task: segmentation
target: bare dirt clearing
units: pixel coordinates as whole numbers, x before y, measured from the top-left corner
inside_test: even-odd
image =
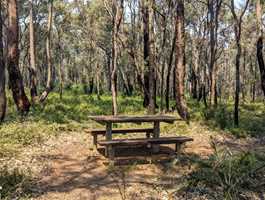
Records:
[[[101,153],[92,151],[90,146],[92,138],[83,132],[65,133],[58,137],[52,138],[43,145],[25,149],[16,160],[17,165],[30,168],[35,177],[34,185],[32,187],[33,195],[32,199],[41,200],[70,199],[104,199],[169,199],[173,194],[184,186],[185,180],[188,174],[196,167],[195,162],[188,160],[196,157],[200,159],[206,158],[213,153],[211,143],[213,141],[220,146],[229,146],[234,152],[255,149],[264,150],[263,140],[251,139],[236,139],[222,133],[222,135],[207,131],[207,128],[201,127],[201,133],[194,134],[189,132],[189,136],[194,137],[194,142],[187,144],[183,151],[181,159],[174,162],[166,162],[165,159],[170,151],[168,147],[161,148],[162,154],[152,156],[143,149],[126,150],[120,149],[118,155],[122,156],[122,160],[129,161],[130,165],[125,165],[121,164],[114,167],[109,167],[107,160]],[[207,195],[203,195],[191,192],[190,194],[182,193],[173,199],[211,199]],[[137,164],[132,164],[136,161],[145,161]],[[9,164],[15,161],[9,159]]]

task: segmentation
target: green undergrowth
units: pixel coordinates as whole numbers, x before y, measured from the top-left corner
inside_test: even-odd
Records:
[[[37,105],[31,108],[30,114],[23,118],[18,115],[10,94],[8,96],[8,110],[6,120],[0,127],[0,157],[11,155],[15,154],[19,147],[34,144],[40,144],[48,138],[59,135],[63,133],[75,132],[79,132],[86,128],[93,127],[93,128],[101,126],[88,119],[89,115],[110,115],[112,111],[111,104],[111,94],[101,95],[99,100],[95,94],[91,95],[84,94],[82,86],[72,86],[71,89],[65,89],[62,100],[57,92],[53,92],[49,95],[47,100],[44,105]],[[188,105],[190,109],[191,119],[195,124],[200,124],[208,126],[210,130],[216,131],[221,130],[228,132],[239,137],[254,136],[262,136],[265,132],[265,108],[264,103],[253,103],[245,104],[240,107],[240,126],[236,129],[233,124],[233,103],[221,104],[216,107],[205,109],[204,105],[193,100],[189,100]],[[118,100],[119,114],[124,115],[146,114],[146,110],[142,106],[142,96],[132,96],[130,97],[119,95]],[[192,127],[184,122],[177,122],[174,124],[161,124],[162,133],[171,133],[176,135],[190,133],[193,131]],[[120,124],[113,127],[128,127],[132,124]],[[148,124],[143,124],[139,126],[146,126],[147,128]],[[178,113],[171,113],[176,116]],[[158,105],[160,103],[158,98]],[[198,128],[195,130],[198,132]]]
[[[87,118],[91,115],[110,115],[112,110],[111,94],[101,95],[99,100],[96,95],[88,95],[84,94],[82,87],[75,86],[70,89],[65,89],[62,100],[57,92],[53,92],[49,95],[47,100],[44,105],[38,105],[32,108],[28,115],[23,118],[17,114],[10,93],[8,97],[8,109],[7,116],[4,123],[0,125],[0,159],[12,157],[19,155],[21,148],[31,145],[41,144],[49,138],[58,136],[62,134],[69,134],[83,131],[84,128],[95,128],[101,126]],[[236,129],[233,124],[233,103],[221,104],[214,108],[209,109],[205,109],[204,105],[189,99],[188,104],[191,115],[191,124],[179,121],[174,124],[161,124],[161,134],[178,135],[203,133],[206,129],[213,132],[223,131],[240,137],[257,136],[264,136],[265,132],[265,108],[264,103],[252,103],[241,105],[240,110],[240,126]],[[193,163],[197,165],[197,169],[190,174],[189,185],[195,188],[201,185],[209,187],[216,184],[216,190],[221,189],[224,197],[231,199],[233,194],[239,194],[244,186],[257,179],[252,179],[252,174],[248,174],[247,171],[253,171],[264,161],[264,157],[254,153],[247,153],[235,155],[225,154],[216,151],[215,154],[206,160],[198,159]],[[13,170],[6,168],[0,168],[0,183],[2,199],[26,192],[22,192],[30,182],[30,173],[25,171]],[[118,100],[119,114],[124,115],[141,115],[146,114],[146,109],[142,108],[142,96],[132,96],[130,97],[119,95]],[[120,124],[113,127],[128,127],[133,126],[130,124]],[[246,181],[243,182],[236,177],[247,176]],[[142,124],[136,126],[146,127],[150,127],[150,124]],[[174,116],[179,116],[175,113],[169,113]],[[170,103],[174,106],[174,101]]]
[[[0,170],[0,198],[1,200],[20,199],[26,199],[30,192],[28,189],[31,186],[32,182],[31,174],[29,169],[25,170],[15,169],[10,170],[8,167],[1,167]]]
[[[219,104],[218,106],[205,108],[204,105],[195,101],[190,101],[189,106],[191,109],[192,120],[197,121],[206,125],[210,128],[214,130],[222,130],[235,136],[240,137],[245,137],[249,136],[254,137],[260,137],[265,136],[265,106],[263,102],[252,103],[244,104],[240,106],[240,112],[239,114],[240,118],[240,122],[239,127],[235,127],[234,122],[234,106],[231,102],[224,104]]]
[[[236,154],[234,154],[228,149],[217,150],[216,147],[213,147],[215,150],[214,154],[207,159],[195,160],[196,168],[191,173],[188,178],[188,184],[186,190],[192,192],[196,191],[197,193],[199,192],[202,196],[205,192],[214,199],[221,199],[234,200],[247,195],[259,194],[264,192],[265,174],[265,157],[263,154],[259,154],[255,152],[247,152]]]

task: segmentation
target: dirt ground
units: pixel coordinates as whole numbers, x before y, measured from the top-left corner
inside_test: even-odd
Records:
[[[92,151],[91,146],[92,138],[84,132],[79,133],[63,134],[56,139],[52,138],[44,145],[29,150],[25,150],[24,158],[30,159],[24,162],[37,173],[36,178],[36,183],[32,189],[34,194],[32,199],[37,200],[72,200],[93,199],[97,200],[144,199],[170,199],[174,191],[179,190],[183,185],[186,176],[194,167],[191,163],[172,158],[171,154],[173,150],[173,146],[163,146],[159,154],[155,155],[151,155],[149,149],[144,148],[130,149],[119,149],[117,153],[116,166],[108,166],[108,160],[104,156],[104,149],[99,149],[99,151]],[[245,149],[258,148],[263,145],[263,141],[251,139],[243,139],[239,140],[224,134],[215,134],[211,133],[205,129],[198,133],[191,135],[195,142],[188,143],[183,149],[181,157],[194,157],[205,158],[214,152],[211,146],[211,140],[220,145],[227,146],[236,151],[244,151]],[[182,194],[174,197],[174,199],[208,199],[205,197],[193,198],[192,194]]]

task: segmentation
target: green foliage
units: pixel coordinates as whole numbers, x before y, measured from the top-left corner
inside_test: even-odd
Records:
[[[249,152],[236,155],[234,155],[228,150],[222,150],[220,151],[216,149],[215,145],[213,145],[215,152],[210,158],[199,163],[197,170],[191,173],[189,179],[189,187],[196,187],[200,186],[210,188],[217,193],[222,192],[223,199],[238,199],[239,194],[246,190],[260,190],[262,187],[262,182],[260,178],[265,176],[265,157],[263,156],[262,158],[258,155]]]
[[[223,130],[229,128],[233,126],[233,120],[231,111],[228,110],[227,105],[218,105],[218,106],[213,108],[213,107],[202,110],[201,112],[204,119],[204,120],[209,121],[211,120],[215,126],[216,126]]]
[[[31,184],[31,180],[29,170],[23,171],[16,169],[10,171],[7,167],[4,167],[0,169],[0,199],[6,200],[11,199],[21,199],[21,198],[26,196],[27,194],[27,189],[25,188],[29,188]]]
[[[45,140],[53,136],[56,136],[64,132],[80,131],[85,127],[91,126],[91,123],[88,123],[88,116],[93,115],[107,115],[111,114],[111,96],[103,95],[99,101],[95,95],[85,95],[82,86],[74,85],[69,89],[64,92],[62,100],[57,92],[51,92],[45,104],[46,105],[36,105],[31,111],[27,117],[22,119],[17,113],[10,95],[8,97],[9,105],[10,109],[7,115],[7,119],[0,127],[0,157],[9,156],[13,156],[19,147],[34,144],[40,144]],[[120,96],[118,99],[119,109],[119,113],[124,114],[135,114],[144,111],[140,97],[130,97]]]
[[[201,104],[195,101],[189,101],[189,107],[191,108],[191,112],[192,120],[200,121],[201,122],[213,129],[223,130],[237,137],[241,137],[254,136],[254,137],[261,136],[265,133],[265,107],[263,103],[253,103],[245,104],[240,107],[240,122],[239,127],[234,127],[234,122],[233,115],[234,117],[233,108],[233,103],[221,104],[215,107],[206,108]]]

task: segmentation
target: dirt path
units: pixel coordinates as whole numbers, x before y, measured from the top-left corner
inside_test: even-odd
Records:
[[[99,200],[110,199],[114,200],[125,199],[168,199],[169,194],[177,189],[182,187],[181,183],[183,183],[186,176],[192,169],[191,165],[187,163],[180,163],[174,166],[169,162],[157,162],[170,150],[166,147],[162,148],[162,154],[151,157],[154,162],[150,164],[150,154],[141,154],[141,150],[138,150],[138,154],[132,157],[124,156],[125,160],[132,161],[132,159],[139,158],[146,161],[144,164],[130,165],[119,165],[118,167],[110,168],[105,157],[101,153],[90,151],[90,141],[93,139],[88,137],[84,133],[67,134],[59,138],[35,158],[35,162],[41,165],[42,169],[39,175],[38,183],[34,189],[35,193],[34,200],[53,200],[94,199]],[[213,152],[210,143],[210,139],[213,135],[205,131],[203,134],[199,134],[193,135],[194,142],[187,145],[184,151],[185,155],[190,156],[207,157]],[[229,144],[237,149],[244,148],[244,144],[242,145],[227,136],[214,135],[215,141],[221,144]],[[124,150],[120,150],[119,154],[130,154],[131,152],[124,153]],[[252,143],[248,141],[246,145]]]

